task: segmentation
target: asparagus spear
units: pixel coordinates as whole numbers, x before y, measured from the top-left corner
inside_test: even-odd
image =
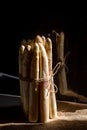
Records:
[[[57,116],[57,109],[56,98],[54,86],[54,80],[52,74],[52,60],[53,62],[52,57],[52,40],[49,38],[47,38],[45,46],[47,52],[48,58],[49,71],[50,77],[51,75],[50,84],[50,99],[49,97],[50,101],[49,99],[50,106],[49,110],[50,108],[50,118],[56,118]]]
[[[42,38],[44,47],[45,47],[46,41],[45,35],[44,37],[42,34]]]
[[[67,81],[66,77],[65,66],[63,65],[61,69],[58,73],[59,89],[61,94],[62,94],[67,91]],[[58,60],[62,62],[60,63],[64,63],[64,34],[62,31],[60,34],[60,37],[57,38],[57,48]]]
[[[30,74],[31,80],[29,90],[29,113],[28,118],[30,122],[37,122],[38,120],[38,98],[39,94],[38,96],[39,93],[38,88],[39,90],[38,86],[39,88],[39,81],[38,83],[39,77],[39,47],[37,43],[35,43],[33,50],[33,55],[31,63],[31,67]]]
[[[39,51],[39,67],[40,69],[39,76],[42,77],[42,53],[40,48]],[[35,39],[35,41],[38,43],[42,43],[40,44],[44,45],[43,42],[42,36],[41,38],[38,34]]]
[[[24,45],[21,45],[19,49],[19,57],[18,61],[19,67],[19,74],[20,88],[20,92],[22,107],[23,105],[23,83],[22,85],[23,82],[21,76],[22,78],[22,73],[23,65],[22,67],[23,58],[25,47]]]
[[[41,122],[47,122],[49,119],[49,74],[48,59],[47,54],[45,49],[42,43],[40,42],[38,42],[38,43],[40,47],[41,53],[41,58],[40,56],[41,59],[39,60],[42,60],[42,67],[41,65],[42,71],[40,71],[40,81],[41,79],[40,84],[40,118]],[[37,35],[37,39],[39,39],[39,38]],[[37,40],[39,41],[41,40]]]
[[[30,75],[29,76],[30,72],[30,68],[31,56],[31,46],[30,45],[26,45],[25,48],[24,52],[23,61],[22,66],[23,64],[22,73],[23,79],[22,84],[23,88],[22,86],[23,91],[22,89],[23,93],[23,106],[25,115],[28,116],[28,107],[29,105],[28,106],[29,103],[28,99],[29,101],[28,97],[29,97],[28,93],[29,95],[28,91],[29,87],[29,83]]]

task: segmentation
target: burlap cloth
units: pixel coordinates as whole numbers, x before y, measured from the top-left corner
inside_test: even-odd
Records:
[[[78,103],[65,101],[61,101],[57,100],[58,112],[58,119],[53,120],[49,120],[49,122],[47,123],[29,123],[25,117],[25,116],[22,109],[21,104],[22,103],[15,103],[18,105],[8,105],[7,107],[3,105],[3,106],[0,107],[0,130],[87,130],[87,104]]]

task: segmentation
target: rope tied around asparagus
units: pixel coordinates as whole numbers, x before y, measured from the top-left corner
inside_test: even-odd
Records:
[[[19,78],[24,81],[35,82],[37,83],[38,81],[38,83],[43,82],[48,82],[48,85],[45,87],[48,88],[49,91],[52,92],[57,93],[58,92],[58,88],[56,84],[52,81],[52,78],[56,75],[59,70],[60,72],[63,67],[65,67],[67,72],[68,70],[68,68],[66,64],[66,60],[68,56],[70,53],[71,52],[67,52],[67,54],[65,56],[63,61],[61,61],[61,60],[57,62],[57,63],[54,67],[52,71],[51,70],[50,75],[45,77],[46,78],[32,79],[28,77],[23,77],[22,74],[19,74]],[[54,91],[50,89],[51,84],[53,84],[55,89]],[[39,90],[37,89],[39,88],[35,88],[35,91]]]
[[[70,51],[67,52],[63,60],[59,59],[58,63],[55,65],[54,69],[53,69],[54,75],[57,73],[57,71],[61,71],[62,68],[65,67],[67,73],[69,69],[68,68],[66,64],[67,64],[66,62],[70,53]],[[57,64],[59,64],[59,67],[57,68]],[[57,70],[55,71],[55,69]],[[56,69],[57,68],[57,69]],[[55,71],[55,72],[54,71]]]
[[[33,79],[32,79],[28,77],[23,77],[22,74],[19,74],[19,78],[23,81],[26,81],[39,83],[44,82],[48,82],[48,85],[45,87],[49,89],[49,91],[57,93],[58,92],[58,88],[56,84],[53,82],[53,84],[56,89],[55,91],[50,90],[50,86],[52,82],[51,83],[53,76],[54,78],[54,76],[60,69],[64,64],[62,62],[58,62],[55,66],[51,72],[51,74],[50,75],[45,77],[46,78]],[[35,88],[35,91],[39,90],[37,89],[39,88]]]
[[[52,83],[52,78],[56,75],[59,70],[60,72],[62,68],[65,67],[67,72],[68,72],[68,68],[66,64],[66,60],[70,53],[71,52],[67,52],[67,54],[65,56],[63,61],[61,61],[57,62],[57,63],[51,72],[52,73],[48,76],[45,77],[47,78],[41,78],[37,79],[39,80],[35,79],[32,81],[39,82],[48,82],[49,84],[50,85],[46,86],[49,90],[51,92],[57,93],[58,92],[58,88],[56,84],[53,82]],[[51,84],[53,84],[55,89],[54,91],[50,89]],[[35,88],[35,91],[37,91],[37,88]]]
[[[70,53],[71,52],[67,52],[65,56],[63,61],[61,61],[57,62],[57,63],[51,72],[50,78],[51,80],[53,76],[54,77],[57,73],[58,71],[62,71],[61,70],[64,66],[66,68],[66,72],[68,72],[68,68],[66,64],[66,61]],[[57,86],[53,81],[54,87],[57,89],[55,91],[49,90],[52,92],[53,92],[57,93],[58,91],[58,87]],[[51,83],[51,82],[50,81],[50,83]]]

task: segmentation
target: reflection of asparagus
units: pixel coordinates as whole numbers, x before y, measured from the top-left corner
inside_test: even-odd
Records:
[[[50,118],[56,118],[57,116],[57,109],[56,98],[55,93],[54,84],[53,77],[51,77],[51,78],[50,83],[50,99],[49,97],[50,109],[49,107],[50,111]],[[48,58],[49,72],[50,76],[53,76],[52,75],[52,42],[50,38],[47,38],[46,44],[45,45],[48,57]]]
[[[29,77],[30,79],[29,75],[30,69],[29,71],[30,67],[30,63],[31,59],[30,60],[31,54],[30,55],[31,51],[31,46],[30,45],[26,45],[24,52],[23,61],[22,66],[23,64],[22,74],[23,78],[24,78],[22,82],[23,89],[22,87],[23,91],[22,89],[23,93],[23,105],[25,114],[28,115],[28,95],[29,81]]]
[[[82,96],[82,95],[75,93],[77,92],[73,92],[73,91],[68,89],[67,84],[66,74],[65,70],[65,66],[63,66],[59,72],[58,75],[59,82],[59,86],[60,94],[63,95],[76,98],[77,99],[79,100],[77,101],[83,101],[81,102],[87,103],[87,97]],[[65,33],[61,32],[59,37],[57,37],[57,50],[58,48],[57,52],[58,56],[58,60],[62,61],[63,63],[64,61],[64,34]]]
[[[66,92],[67,88],[67,81],[66,77],[65,66],[62,66],[61,70],[58,72],[58,77],[59,81],[58,79],[59,85],[59,89],[61,94],[64,94],[62,93]],[[64,34],[65,33],[61,32],[59,37],[57,37],[57,48],[58,60],[62,62],[63,64],[64,60]]]
[[[39,83],[38,85],[39,73],[39,47],[37,43],[35,43],[35,45],[33,49],[33,53],[32,56],[33,54],[31,64],[30,77],[31,79],[29,89],[29,113],[28,118],[30,122],[37,122],[38,120],[38,95],[39,97],[38,92],[38,87]]]
[[[49,87],[49,78],[48,80],[49,72],[48,63],[48,59],[45,48],[44,47],[42,43],[38,42],[38,43],[40,47],[41,53],[41,57],[40,57],[42,60],[42,68],[41,66],[42,70],[41,72],[40,70],[40,77],[42,80],[40,83],[40,117],[42,122],[47,122],[49,119],[49,89],[48,91]],[[37,39],[39,39],[39,36],[37,36]]]

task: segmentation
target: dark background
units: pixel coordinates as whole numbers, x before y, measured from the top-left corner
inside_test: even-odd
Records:
[[[20,42],[24,39],[30,39],[34,38],[37,34],[43,35],[47,35],[54,29],[58,32],[63,31],[65,34],[65,48],[66,52],[70,50],[70,55],[69,55],[67,64],[69,71],[67,75],[68,79],[68,87],[77,92],[86,96],[87,94],[87,45],[86,47],[87,41],[87,18],[86,11],[84,5],[83,7],[75,6],[77,7],[72,6],[68,6],[68,5],[63,7],[63,5],[58,3],[57,6],[53,4],[52,5],[45,3],[43,5],[43,1],[40,6],[39,4],[37,7],[36,3],[30,4],[22,3],[24,2],[19,3],[15,2],[16,3],[8,2],[3,3],[1,4],[0,19],[0,72],[7,73],[16,76],[18,76],[18,52],[20,44]],[[19,94],[19,81],[5,78],[4,79],[0,79],[0,89],[1,93],[6,93]]]

